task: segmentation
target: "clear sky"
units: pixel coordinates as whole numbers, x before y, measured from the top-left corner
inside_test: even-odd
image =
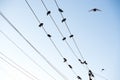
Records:
[[[57,0],[58,4],[59,4],[60,8],[64,10],[63,14],[67,21],[66,21],[71,31],[74,35],[74,37],[79,47],[84,58],[88,63],[89,68],[95,73],[95,79],[92,80],[105,80],[105,78],[109,80],[120,80],[119,76],[120,72],[119,73],[120,69],[119,70],[120,65],[119,61],[120,55],[120,14],[119,5],[120,1],[118,0]],[[25,0],[0,0],[0,10],[11,22],[37,49],[46,57],[48,61],[58,69],[62,74],[68,78],[67,80],[77,80],[76,76],[63,61],[62,57],[59,54],[47,36],[42,28],[38,27],[39,24],[25,2]],[[57,80],[64,80],[58,73],[47,64],[45,60],[36,53],[29,45],[6,21],[1,15],[0,18],[0,52],[1,52],[12,60],[27,71],[34,75],[35,76],[40,80],[55,80],[52,78],[45,72],[39,67],[32,62],[29,58],[25,56],[23,52],[20,51],[11,41],[6,38],[4,34],[5,34],[28,55],[45,70]],[[49,16],[46,15],[46,10],[41,2],[41,0],[28,0],[29,3],[34,10],[40,21],[44,23],[44,27],[48,33],[52,35],[51,39],[53,40],[63,55],[63,56],[67,58],[70,65],[72,65],[73,69],[77,75],[82,76],[80,77],[84,80],[88,80],[88,74],[87,70],[83,65],[78,62],[73,54],[66,45],[57,29],[52,21]],[[31,80],[31,79],[19,71],[14,68],[3,60],[4,59],[11,63],[9,59],[8,61],[4,56],[0,54],[0,80]],[[51,12],[52,17],[53,17],[64,36],[66,36],[68,42],[73,49],[76,55],[80,58],[81,58],[80,54],[79,54],[74,45],[72,39],[69,38],[69,33],[64,23],[61,23],[61,16],[57,10],[54,0],[43,0],[45,3],[47,7]],[[90,12],[88,11],[93,8],[97,8],[101,10],[103,11],[94,12]],[[101,69],[105,69],[102,72]]]

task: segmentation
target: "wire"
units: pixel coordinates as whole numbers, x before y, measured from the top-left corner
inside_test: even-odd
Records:
[[[0,57],[4,61],[9,64],[10,66],[14,67],[16,69],[31,79],[30,79],[35,80],[33,79],[34,77],[36,80],[41,80],[37,78],[38,78],[17,64],[1,52],[0,53],[2,56],[4,56],[6,59],[8,59],[9,61],[12,62],[14,65],[11,64],[11,63],[8,62],[7,60],[4,59],[4,58]],[[32,76],[33,78],[29,77]],[[15,67],[14,65],[16,65]],[[19,67],[19,68],[16,68]],[[19,68],[21,68],[19,69]],[[24,70],[22,71],[22,70]],[[28,75],[28,74],[30,74]],[[29,76],[29,75],[31,75]],[[17,66],[17,67],[16,67]],[[27,74],[26,73],[27,73]]]
[[[64,37],[62,33],[54,19],[50,13],[49,15],[50,17],[56,27],[58,31],[61,35],[63,38],[62,40],[65,41],[66,44],[70,50],[77,59],[78,61],[79,59],[72,48],[68,42],[67,43],[66,37]],[[42,1],[44,0],[41,0],[41,1],[47,12],[49,12],[49,11],[46,6],[44,2]],[[65,20],[65,19],[64,18],[64,20]]]
[[[34,12],[27,0],[25,0],[25,1],[29,7],[36,19],[40,24],[40,21],[36,14]]]
[[[25,52],[24,51],[24,50],[20,48],[17,44],[8,37],[5,33],[0,30],[0,34],[1,33],[13,44],[26,56],[27,57],[36,65],[45,72],[46,72],[47,76],[48,75],[55,80],[56,80],[54,77],[43,68],[41,67],[43,66],[41,66],[34,60]]]
[[[52,43],[54,45],[55,49],[58,51],[59,54],[60,54],[60,56],[63,58],[64,62],[66,62],[66,63],[68,66],[71,66],[71,65],[68,65],[68,63],[67,63],[67,59],[64,57],[63,56],[60,50],[59,50],[59,48],[56,46],[55,42],[51,39],[52,36],[51,35],[47,33],[46,29],[43,27],[43,24],[41,25],[41,23],[40,20],[38,21],[40,25],[39,25],[39,27],[42,27],[42,28]],[[28,6],[36,18],[37,17],[37,19],[40,19],[38,18],[35,13],[34,10],[32,8],[29,3],[27,2]],[[47,12],[51,13],[48,10],[43,1],[42,2],[46,10],[47,10]],[[55,23],[54,19],[51,17],[56,26],[58,25]],[[76,75],[75,71],[73,69],[72,71]],[[71,47],[70,48],[71,49]],[[71,68],[69,67],[71,69]],[[59,28],[58,28],[59,29]],[[62,33],[61,33],[62,34]],[[63,36],[63,35],[62,35]],[[68,44],[68,43],[67,44]],[[72,50],[73,51],[73,50]]]
[[[76,41],[74,38],[74,35],[72,34],[70,29],[66,21],[64,22],[67,29],[70,35],[69,37],[72,39],[74,44],[80,55],[83,61],[79,61],[84,64],[84,62],[85,62],[87,69],[90,70],[88,66],[87,67],[87,63],[84,58],[81,52],[81,50],[80,50]],[[64,12],[59,6],[57,1],[55,0],[54,1],[55,3],[62,18],[64,19],[63,12]],[[98,76],[101,77],[107,80],[106,78],[100,75]],[[95,73],[94,72],[94,74],[95,74]]]
[[[56,67],[52,65],[52,62],[51,64],[43,54],[42,56],[42,53],[37,50],[26,38],[22,35],[12,23],[0,12],[0,14],[9,24],[21,37],[32,47],[30,48],[33,48],[39,55],[40,56],[46,61],[49,65],[50,66],[61,76],[64,80],[68,80],[67,79]]]
[[[68,25],[66,21],[64,22],[70,35],[69,37],[72,38],[73,42],[74,42],[75,46],[80,54],[81,58],[82,56],[83,61],[85,61],[83,56],[77,44],[77,43],[74,38],[73,34],[72,34]],[[56,0],[54,0],[55,3],[58,9],[59,10],[60,8]],[[61,14],[63,13],[59,11],[59,14],[60,13],[62,18],[64,18],[63,14]],[[70,37],[71,36],[73,37]]]

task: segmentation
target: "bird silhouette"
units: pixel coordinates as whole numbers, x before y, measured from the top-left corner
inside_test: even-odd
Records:
[[[104,71],[106,69],[101,69],[101,71]]]
[[[62,41],[63,39],[63,41],[66,40],[66,37],[63,37]]]
[[[52,12],[50,11],[48,11],[47,14],[48,15]]]
[[[64,11],[62,9],[58,8],[58,11],[62,13]]]
[[[93,12],[100,11],[102,10],[95,8],[92,9],[88,11],[90,12],[93,11]]]
[[[49,37],[51,37],[51,35],[49,34],[46,35]]]
[[[39,27],[42,27],[43,25],[43,23],[41,23],[40,22]]]
[[[88,64],[85,60],[83,63],[87,65]]]
[[[80,61],[81,64],[83,64],[82,60],[80,59],[77,60]]]
[[[74,35],[71,34],[69,37],[72,38]]]
[[[70,66],[68,67],[72,69],[72,66],[71,65],[67,65]]]
[[[79,76],[76,77],[81,80],[83,79]]]
[[[67,63],[67,59],[65,58],[63,58],[65,63],[66,61]]]
[[[62,22],[62,23],[66,21],[66,18],[63,18],[61,22]]]
[[[94,76],[91,70],[89,70],[89,76],[94,77]]]

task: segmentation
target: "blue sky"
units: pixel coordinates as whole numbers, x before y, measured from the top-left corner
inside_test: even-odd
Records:
[[[120,31],[120,20],[119,22],[120,17],[119,12],[120,14],[119,5],[119,1],[117,0],[107,0],[103,1],[99,0],[74,0],[67,1],[69,0],[61,1],[57,0],[59,5],[64,11],[63,15],[67,18],[67,22],[71,31],[74,35],[80,49],[84,57],[87,61],[89,65],[89,66],[95,73],[99,74],[100,76],[95,75],[95,79],[92,80],[106,80],[100,77],[101,76],[105,76],[108,80],[119,80],[119,67],[120,63],[117,61],[119,61],[120,51],[120,35],[119,37]],[[38,23],[26,4],[24,0],[10,0],[12,1],[4,0],[0,0],[0,10],[16,27],[37,49],[63,74],[70,80],[77,80],[77,78],[63,61],[61,57],[56,50],[44,32],[43,29],[38,27],[39,23]],[[51,20],[49,16],[46,15],[46,11],[42,4],[40,0],[32,1],[33,0],[28,0],[28,1],[34,10],[36,14],[39,18],[41,22],[45,23],[44,29],[45,27],[46,31],[52,35],[52,39],[54,40],[56,44],[59,48],[63,55],[69,59],[68,62],[72,65],[75,72],[83,78],[83,80],[88,80],[87,71],[83,66],[76,61],[76,59],[69,49],[61,39],[63,39],[62,38]],[[12,43],[1,33],[0,34],[0,52],[4,53],[4,54],[31,73],[41,80],[54,80],[49,76],[41,69],[32,62]],[[45,61],[45,60],[36,53],[24,40],[0,15],[0,31],[4,32],[9,38],[21,48],[40,65],[48,72],[58,80],[64,80],[61,76],[56,73]],[[3,80],[30,80],[30,78],[29,78],[6,63],[1,59],[0,60],[0,79]],[[54,0],[44,0],[44,1],[48,8],[53,13],[51,13],[60,29],[67,38],[68,41],[74,50],[77,56],[80,57],[80,56],[75,47],[71,39],[68,38],[69,34],[65,26],[61,22],[61,17],[57,10],[57,8],[54,2]],[[101,12],[90,12],[88,11],[93,8],[98,8],[102,10]],[[106,69],[105,70],[101,72],[102,68]],[[1,54],[0,57],[4,58]]]

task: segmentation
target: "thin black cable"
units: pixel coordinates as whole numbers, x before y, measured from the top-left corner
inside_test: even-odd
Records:
[[[42,53],[37,50],[26,38],[22,35],[12,23],[0,12],[0,14],[9,24],[21,37],[32,47],[30,48],[33,48],[39,55],[40,56],[46,61],[49,65],[50,66],[61,76],[64,80],[68,80],[67,79],[56,67],[52,65],[52,62],[51,64],[43,54],[42,56]]]
[[[25,1],[29,7],[36,19],[40,24],[40,21],[36,14],[34,12],[27,0],[25,0]]]
[[[57,46],[56,46],[55,42],[51,39],[51,35],[47,33],[47,32],[43,26],[43,22],[41,26],[41,24],[40,20],[38,21],[40,25],[39,26],[39,27],[43,27],[42,28],[46,34],[47,35],[54,46],[55,48],[63,59],[64,61],[64,63],[65,61],[68,66],[70,66],[72,65],[68,65],[67,60],[65,57],[64,58],[61,52]],[[35,17],[37,17],[38,20],[39,18],[36,16],[35,15],[36,15],[34,11],[30,5],[27,1],[27,4],[29,4],[28,8],[29,6],[30,10],[32,10],[33,13]],[[48,10],[43,1],[42,2],[46,9],[48,12]],[[76,75],[77,75],[73,69],[72,70],[72,72]],[[57,25],[52,17],[51,17],[56,25]],[[63,36],[63,35],[62,34],[62,36]],[[67,44],[68,44],[68,43],[67,42]],[[71,47],[70,48],[71,50]],[[72,51],[73,51],[73,50],[72,49]],[[71,69],[70,67],[69,68]]]
[[[28,77],[33,80],[36,79],[36,80],[40,80],[40,79],[38,79],[38,78],[20,66],[5,55],[6,55],[1,52],[0,53],[3,56],[7,59],[6,61],[4,58],[0,57],[0,58],[13,67]],[[11,64],[11,63],[9,63],[7,60],[8,60],[13,63],[14,65]],[[32,76],[34,79],[31,78],[30,76]],[[15,67],[14,65],[16,65]],[[16,67],[16,66],[18,66]],[[21,68],[19,69],[19,68]],[[24,70],[22,71],[22,70]],[[28,73],[26,74],[26,73]],[[28,74],[30,74],[28,75]],[[31,75],[29,76],[29,75]],[[17,68],[18,67],[18,68]]]
[[[63,10],[60,8],[56,0],[54,0],[55,3],[58,9],[59,10],[61,9],[62,11],[62,12],[59,11],[60,13],[62,17],[63,18],[64,18],[63,14],[62,14]],[[66,22],[65,23],[67,28],[70,34],[72,34]]]
[[[62,58],[64,58],[62,54],[60,51],[53,40],[50,38],[51,36],[50,34],[49,35],[45,28],[43,27],[43,25],[39,25],[39,27],[42,27],[42,28],[46,34],[49,38],[50,40]],[[39,19],[32,8],[29,3],[27,2],[27,0],[26,1],[28,5],[28,6],[36,18],[37,17],[36,19],[38,19],[37,21],[38,21],[39,24],[41,24],[40,20]],[[38,20],[39,20],[39,21]]]
[[[51,19],[55,25],[58,31],[62,37],[64,37],[61,31],[55,21],[51,14],[49,14],[49,15]],[[47,12],[49,11],[45,4],[43,0],[41,0],[41,1]]]
[[[25,52],[23,52],[25,51],[21,48],[13,41],[2,31],[0,29],[0,33],[1,33],[13,44],[26,56],[27,57],[36,65],[41,69],[48,75],[53,79],[56,80],[52,75],[48,72],[41,66],[34,60]]]
[[[70,35],[69,37],[72,38],[73,42],[75,45],[75,46],[79,53],[84,63],[85,60],[86,64],[88,64],[87,63],[84,58],[82,54],[80,49],[79,48],[77,43],[73,36],[73,34],[72,34],[70,29],[66,21],[63,23],[65,23],[65,27],[66,26],[68,31]],[[63,12],[63,11],[59,6],[57,1],[55,0],[54,1],[55,3],[62,18],[64,19]],[[99,78],[101,76],[103,78],[107,80],[106,78],[100,75],[99,74]],[[88,66],[86,65],[87,69],[90,70]],[[70,37],[71,36],[73,37]],[[94,74],[95,74],[95,73],[94,72]]]
[[[72,48],[68,42],[67,43],[66,37],[64,37],[62,33],[54,19],[50,13],[49,15],[51,19],[55,25],[58,31],[61,35],[63,38],[63,42],[64,40],[67,46],[68,46],[70,50],[74,55],[77,59],[78,61],[79,59]],[[47,13],[48,11],[48,10],[44,2],[42,1],[44,0],[41,0],[43,4],[46,9]]]
[[[106,80],[110,80],[108,79],[107,78],[103,76],[93,72],[96,76],[100,77]]]
[[[78,46],[76,41],[75,41],[74,37],[71,37],[75,45],[75,46],[77,49],[79,53],[83,60],[84,61],[85,61],[83,56]],[[66,26],[68,31],[70,34],[70,36],[73,35],[71,32],[69,27],[66,21],[64,22]],[[56,0],[54,0],[55,3],[58,9],[59,10],[60,8]],[[64,18],[63,14],[61,14],[63,13],[59,11],[59,14],[60,13],[62,18]]]

